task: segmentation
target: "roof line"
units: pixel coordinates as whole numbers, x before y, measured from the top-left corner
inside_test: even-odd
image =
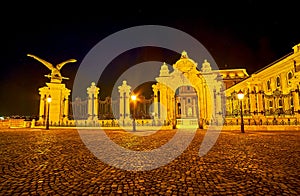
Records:
[[[250,78],[251,78],[251,77],[252,74],[256,74],[270,67],[280,61],[281,61],[289,56],[290,56],[295,53],[291,52],[287,54],[280,58],[275,61],[274,61],[266,66],[256,71],[250,75],[251,76],[246,77],[237,83],[225,90],[226,92],[229,88],[230,89],[234,87],[244,81]]]
[[[279,62],[288,57],[289,56],[290,56],[294,53],[292,52],[289,53],[280,58],[276,60],[264,67],[258,70],[251,74],[252,76],[252,74],[256,74],[270,67],[278,62]]]

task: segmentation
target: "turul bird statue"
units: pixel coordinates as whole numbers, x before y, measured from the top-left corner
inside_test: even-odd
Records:
[[[50,70],[51,70],[51,74],[45,75],[45,77],[47,77],[51,79],[50,82],[53,83],[61,83],[63,79],[70,79],[62,76],[60,72],[61,69],[65,64],[73,62],[77,62],[77,60],[75,59],[70,59],[60,63],[55,66],[52,64],[36,56],[31,54],[27,54],[27,56],[31,57],[37,60],[43,64]]]

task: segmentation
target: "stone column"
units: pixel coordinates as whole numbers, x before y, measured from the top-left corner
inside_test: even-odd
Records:
[[[46,83],[47,87],[43,87],[39,89],[41,96],[42,94],[41,101],[41,105],[43,108],[46,106],[50,106],[49,114],[49,118],[50,126],[53,125],[59,125],[62,121],[63,114],[64,112],[63,105],[62,105],[64,97],[65,97],[69,96],[70,92],[70,90],[65,87],[65,84],[55,83],[53,83],[49,82],[51,83]],[[51,96],[52,101],[48,104],[45,99],[45,94],[47,96],[46,97]],[[44,114],[45,113],[45,109],[44,109],[40,108],[40,112],[43,112],[40,116]],[[44,106],[42,106],[43,103]]]
[[[168,108],[167,111],[168,116],[167,119],[169,120],[173,120],[174,108],[174,103],[175,105],[174,99],[174,95],[172,94],[174,94],[171,89],[167,87],[167,97],[168,95],[167,100],[168,100],[167,107]]]
[[[204,107],[203,99],[201,99],[207,95],[204,95],[204,91],[205,92],[203,83],[202,82],[199,86],[198,85],[196,90],[197,92],[198,104],[198,108],[197,108],[199,113],[198,116],[199,124],[199,128],[203,128],[204,124],[205,117],[204,113],[206,113],[206,109]]]
[[[155,122],[158,118],[158,89],[159,91],[157,84],[153,85],[152,86],[152,87],[154,94],[153,106],[154,118]]]
[[[44,93],[40,92],[41,96],[40,97],[40,104],[39,115],[40,113],[39,117],[39,121],[43,122],[42,121],[44,120],[45,120],[46,115],[45,117],[46,112],[45,107],[46,101],[46,97]]]
[[[124,99],[125,95],[124,92],[120,92],[120,91],[119,89],[120,94],[120,98],[119,102],[120,100],[119,107],[119,118],[120,122],[124,122],[123,121],[125,117],[124,104]]]
[[[167,112],[167,96],[166,87],[164,86],[163,85],[160,89],[160,107],[161,105],[160,110],[160,120],[166,120],[167,115],[166,110]]]
[[[127,81],[124,80],[121,86],[118,87],[120,95],[120,119],[119,117],[120,124],[126,125],[131,123],[130,114],[130,92],[131,88],[128,84],[127,86]]]
[[[51,95],[50,94],[50,89],[47,87],[41,87],[43,88],[39,88],[40,100],[39,116],[39,120],[37,120],[41,123],[45,122],[46,120],[46,115],[47,115],[46,113],[48,108],[47,107],[47,96]]]
[[[258,106],[258,110],[260,116],[262,114],[260,113],[263,109],[263,96],[261,92],[257,92],[258,99],[257,97],[258,105],[257,103]]]
[[[197,117],[196,105],[196,101],[194,98],[192,101],[193,113],[193,117]]]
[[[258,109],[257,107],[256,109],[256,96],[254,92],[254,89],[252,88],[250,88],[250,92],[248,93],[250,93],[249,97],[250,101],[250,109],[249,107],[250,111],[250,112],[254,112],[256,110],[260,111]],[[251,113],[252,115],[254,114],[252,113]]]
[[[226,104],[227,108],[226,106],[226,111],[230,112],[231,116],[233,112],[232,104],[233,105],[232,97],[228,98],[225,100],[228,101],[228,104]]]
[[[186,99],[184,98],[182,98],[181,105],[182,110],[181,111],[181,115],[182,117],[186,117]]]
[[[218,124],[222,124],[222,119],[223,121],[222,114],[223,110],[222,109],[222,92],[221,94],[220,89],[217,89],[216,92],[216,105],[215,103],[216,111],[216,115],[215,113],[217,121]]]
[[[203,100],[201,104],[202,110],[204,111],[202,117],[203,115],[203,119],[207,120],[211,120],[207,118],[211,118],[211,108],[209,104],[211,104],[212,95],[207,85],[208,84],[205,84],[202,89],[201,89],[203,93],[201,93],[201,100]],[[206,101],[206,103],[203,102]]]
[[[65,124],[67,119],[68,121],[69,107],[69,101],[68,97],[65,97],[64,101],[65,99],[64,104],[64,109],[63,113],[64,117],[63,121]]]
[[[125,118],[126,116],[129,120],[130,118],[130,91],[126,91],[128,92],[125,92]]]
[[[299,102],[299,93],[297,91],[293,91],[293,98],[294,106],[294,110],[296,113],[299,109],[300,111]]]
[[[99,88],[95,86],[95,82],[92,82],[90,87],[87,88],[88,100],[88,120],[98,120],[98,100]]]

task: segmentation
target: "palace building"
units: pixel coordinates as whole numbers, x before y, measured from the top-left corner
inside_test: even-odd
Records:
[[[300,93],[300,43],[293,47],[291,52],[279,59],[250,75],[248,74],[246,69],[233,69],[213,70],[207,60],[203,60],[201,68],[198,68],[198,63],[188,57],[187,51],[183,51],[179,60],[170,67],[165,63],[163,63],[157,77],[155,78],[156,82],[152,86],[153,96],[149,99],[145,99],[141,94],[139,100],[134,102],[129,98],[133,92],[129,84],[125,81],[119,87],[120,96],[114,100],[109,96],[104,100],[98,99],[98,94],[101,89],[95,86],[94,82],[87,89],[88,98],[76,98],[69,106],[69,114],[77,113],[75,121],[88,121],[94,124],[102,124],[106,121],[114,119],[116,124],[131,124],[133,115],[136,118],[137,122],[142,121],[143,125],[148,123],[150,125],[160,124],[176,126],[182,125],[186,123],[196,125],[200,128],[204,128],[210,125],[237,125],[241,123],[241,114],[243,114],[245,125],[297,125],[300,121],[300,101],[299,97]],[[46,93],[41,96],[40,122],[45,121],[46,112],[45,99]],[[243,92],[244,98],[240,101],[236,95]],[[65,109],[55,109],[58,111],[64,111],[63,116],[69,116]],[[67,123],[65,119],[60,122],[57,120],[56,124]],[[50,93],[51,84],[47,88]]]
[[[245,95],[242,101],[242,111],[250,124],[253,123],[265,124],[280,123],[284,124],[295,123],[300,120],[299,94],[300,74],[300,43],[292,48],[292,52],[286,55],[274,62],[259,70],[235,84],[227,87],[225,91],[226,99],[226,119],[229,121],[240,113],[239,104],[240,104],[237,98],[237,93],[241,91]],[[222,76],[225,79],[231,76],[226,74]],[[238,77],[236,73],[232,77]]]

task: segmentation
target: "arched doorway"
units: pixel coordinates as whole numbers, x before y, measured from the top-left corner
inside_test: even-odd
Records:
[[[175,115],[176,119],[179,118],[191,119],[195,119],[197,118],[198,110],[197,112],[198,104],[198,99],[196,90],[191,86],[182,86],[178,88],[175,93]]]
[[[152,86],[154,94],[154,103],[159,102],[159,105],[163,105],[164,109],[159,111],[157,106],[154,111],[158,113],[158,117],[163,116],[167,122],[168,121],[176,124],[178,117],[178,112],[180,112],[180,118],[183,119],[191,118],[195,117],[200,129],[205,127],[204,126],[210,122],[219,122],[223,120],[222,97],[223,81],[218,80],[219,72],[216,70],[211,70],[210,64],[205,59],[200,72],[197,67],[197,63],[190,59],[185,51],[183,51],[181,57],[173,66],[173,72],[170,73],[168,65],[164,63],[161,67],[159,77],[156,78],[157,83]],[[182,91],[183,88],[187,93],[189,88],[189,91],[194,93],[193,96],[197,98],[193,105],[193,100],[190,98],[185,99],[185,104],[179,103],[176,102],[176,92]]]
[[[178,88],[177,89],[175,93],[175,117],[176,121],[175,122],[177,127],[198,127],[198,113],[199,115],[198,107],[199,109],[198,102],[198,98],[196,90],[191,86],[185,85],[187,86],[182,86]]]

